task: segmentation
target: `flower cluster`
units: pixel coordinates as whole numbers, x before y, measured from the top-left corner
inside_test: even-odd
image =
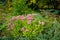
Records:
[[[13,29],[11,30],[13,30],[15,25],[12,23],[8,23],[7,30]]]
[[[21,20],[25,21],[23,20],[27,20],[27,23],[28,25],[32,23],[30,22],[34,19],[32,18],[38,15],[36,14],[27,14],[26,16],[22,15],[14,16],[9,20],[14,21],[18,19]],[[38,23],[44,26],[45,24],[45,22],[41,21],[38,22]],[[9,24],[8,23],[8,25],[9,25]],[[13,25],[13,24],[12,23],[12,25]],[[10,26],[11,26],[11,25],[10,24]],[[12,28],[13,30],[13,27]]]
[[[38,14],[27,14],[27,16],[22,15],[14,16],[11,18],[11,21],[15,21],[17,19],[23,20],[27,20],[27,24],[30,24],[33,18],[33,16],[36,16]]]

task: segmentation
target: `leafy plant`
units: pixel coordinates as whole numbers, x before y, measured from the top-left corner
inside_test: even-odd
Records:
[[[41,21],[45,19],[41,19],[39,20],[40,19],[36,16],[37,17],[33,17],[38,14],[31,14],[33,15],[29,14],[28,15],[24,17],[23,15],[15,16],[10,19],[11,20],[6,26],[6,31],[11,35],[15,37],[20,36],[18,35],[22,36],[21,35],[25,36],[30,37],[42,31],[43,31],[45,23],[43,22],[45,21]]]
[[[12,7],[13,5],[12,9],[13,7],[12,15],[24,14],[31,13],[32,11],[33,10],[29,9],[26,3],[26,0],[13,0],[12,3]]]

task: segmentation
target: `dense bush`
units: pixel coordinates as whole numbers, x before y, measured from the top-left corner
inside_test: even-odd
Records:
[[[17,16],[13,16],[10,20],[11,21],[7,23],[9,24],[5,25],[7,31],[6,35],[8,36],[9,35],[13,35],[11,36],[16,37],[20,35],[20,36],[23,35],[21,36],[25,36],[29,37],[34,35],[39,32],[43,31],[45,23],[43,19],[41,17],[39,21],[39,19],[36,15],[38,14],[31,14],[33,15],[29,14],[27,16],[21,15]],[[35,16],[37,17],[34,17]]]
[[[17,39],[25,40],[23,39],[28,40],[28,39],[31,40],[29,39],[34,40],[60,40],[60,35],[59,37],[60,31],[59,33],[60,26],[59,28],[60,24],[56,19],[57,18],[50,18],[50,17],[46,15],[46,17],[43,17],[39,14],[29,14],[25,15],[20,15],[11,17],[7,23],[5,23],[3,27],[5,26],[5,30],[4,28],[2,33],[4,33],[1,35],[5,35],[1,38],[4,39],[2,38],[7,39],[8,38],[9,39],[13,39],[11,38],[15,39],[19,40]]]

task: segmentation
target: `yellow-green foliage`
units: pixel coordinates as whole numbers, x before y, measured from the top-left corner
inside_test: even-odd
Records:
[[[30,6],[33,2],[35,5],[36,1],[36,0],[30,0],[29,4]]]

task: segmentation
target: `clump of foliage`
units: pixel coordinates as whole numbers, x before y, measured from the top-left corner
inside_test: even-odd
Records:
[[[29,14],[27,16],[21,15],[17,16],[13,16],[10,20],[10,22],[6,25],[6,29],[7,33],[6,32],[7,37],[8,35],[12,35],[13,37],[22,36],[20,35],[30,37],[42,31],[43,31],[45,23],[44,19],[40,19],[40,21],[38,17],[37,17],[39,15],[35,14],[31,14],[33,15]],[[36,15],[37,15],[37,16],[36,16]]]
[[[12,3],[13,8],[12,6],[13,9],[12,14],[12,15],[16,14],[15,15],[21,14],[25,14],[33,12],[31,11],[33,10],[29,9],[26,3],[26,0],[13,0]]]
[[[29,40],[31,39],[31,40],[40,40],[41,39],[41,40],[60,40],[60,37],[59,34],[60,34],[59,29],[60,29],[59,25],[60,26],[60,23],[56,20],[56,18],[53,18],[46,15],[45,17],[42,17],[41,15],[37,14],[18,15],[18,16],[14,16],[9,19],[9,22],[6,23],[6,24],[4,25],[5,26],[5,28],[2,33],[3,33],[4,36],[3,37],[7,37],[9,39],[10,38],[10,39],[13,38],[13,39],[20,39],[20,40],[26,39],[27,40],[29,39]],[[11,38],[10,37],[11,37]]]

